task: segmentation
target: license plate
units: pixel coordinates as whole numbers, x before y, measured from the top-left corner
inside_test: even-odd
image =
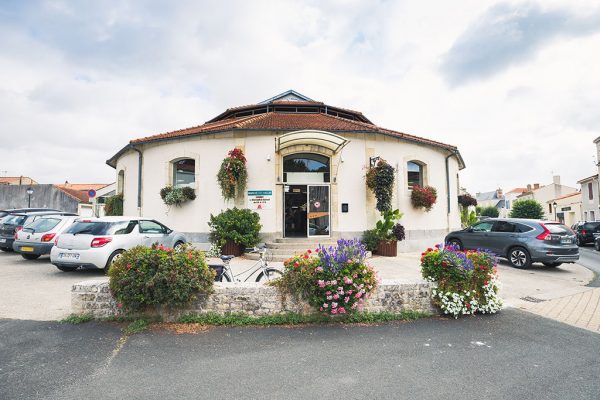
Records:
[[[6,239],[2,238],[0,238],[0,243],[6,243]]]
[[[19,250],[26,252],[33,252],[34,250],[34,248],[32,247],[24,246],[19,248],[21,249]]]
[[[76,253],[59,253],[59,258],[64,259],[72,259],[77,260],[80,258],[80,254]]]
[[[562,239],[561,240],[561,244],[571,244],[572,242],[573,241],[569,238],[564,238]]]

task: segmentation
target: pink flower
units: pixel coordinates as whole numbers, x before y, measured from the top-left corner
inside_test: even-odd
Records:
[[[339,300],[339,295],[338,294],[334,294],[333,297],[333,299],[337,300],[338,298]]]
[[[349,295],[352,295],[353,291],[352,290],[348,290],[346,293]]]
[[[333,314],[337,314],[337,309],[333,308],[332,310],[331,308],[331,313]]]
[[[317,272],[322,272],[323,270],[323,268],[322,267],[318,267],[314,270]]]
[[[323,307],[319,307],[321,308],[318,310],[323,311]]]
[[[360,299],[362,296],[362,292],[357,292],[359,293],[356,293],[354,297],[358,299]]]
[[[355,275],[354,273],[352,277],[355,279],[358,277],[358,274],[355,273]]]
[[[354,303],[353,305],[352,303],[351,309],[356,309],[358,307],[358,303]]]
[[[349,302],[350,298],[349,296],[348,296],[344,298],[344,302],[347,303]]]
[[[307,251],[309,254],[312,253],[312,252],[309,248]]]
[[[331,291],[327,291],[325,294],[328,296],[329,294],[330,296],[332,292]]]
[[[325,281],[323,280],[318,280],[318,282],[317,282],[319,287],[324,288],[325,286]]]
[[[337,285],[337,280],[334,280],[332,281],[331,282],[332,285]]]
[[[331,305],[332,308],[337,308],[338,304],[337,302],[332,302]]]
[[[343,292],[343,287],[338,287],[337,290],[339,292]]]
[[[324,303],[323,306],[323,308],[328,308],[328,303]]]
[[[353,280],[345,276],[343,279],[345,284],[352,284],[353,282]]]
[[[328,300],[332,300],[334,298],[330,295],[329,295],[325,298]]]
[[[123,304],[122,306],[122,303],[118,303],[116,304],[117,308],[122,308]]]
[[[344,307],[340,307],[339,309],[338,307],[338,313],[341,314],[345,314],[346,312],[345,308]]]

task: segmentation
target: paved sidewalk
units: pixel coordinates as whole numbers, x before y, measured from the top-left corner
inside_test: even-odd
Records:
[[[595,332],[600,334],[600,288],[588,288],[588,290],[572,295],[562,297],[529,305],[523,305],[518,308],[534,313],[538,315]]]

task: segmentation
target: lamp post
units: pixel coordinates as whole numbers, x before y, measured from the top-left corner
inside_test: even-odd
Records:
[[[26,191],[26,192],[28,195],[28,208],[31,208],[31,196],[34,192],[34,191],[30,186]]]
[[[554,213],[555,217],[555,222],[557,219],[557,202],[553,202]]]

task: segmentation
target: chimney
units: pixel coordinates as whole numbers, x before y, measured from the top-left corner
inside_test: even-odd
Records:
[[[538,183],[534,183],[533,188],[533,190],[536,190],[540,188],[540,184]]]
[[[500,188],[498,188],[496,192],[497,192],[497,196],[498,198],[502,197],[503,193],[503,190]]]
[[[527,184],[527,192],[531,192],[532,191],[532,187],[531,184]]]
[[[553,183],[556,185],[560,185],[560,175],[557,175],[553,176]]]

